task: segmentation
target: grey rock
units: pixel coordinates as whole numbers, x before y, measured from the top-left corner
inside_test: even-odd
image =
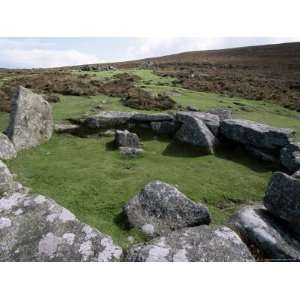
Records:
[[[288,171],[292,173],[295,172],[300,169],[300,143],[291,143],[281,149],[280,154],[280,162]]]
[[[157,122],[168,121],[172,121],[174,120],[174,116],[170,114],[162,113],[150,114],[140,113],[136,113],[131,117],[130,122],[136,123],[143,122]]]
[[[13,192],[21,190],[23,188],[22,185],[14,180],[14,175],[12,174],[11,173],[5,163],[3,163],[0,159],[0,196],[2,196],[6,194],[13,193]],[[1,203],[1,198],[0,201]]]
[[[188,124],[191,120],[192,119],[198,119],[204,122],[205,124],[215,136],[216,134],[217,136],[220,125],[220,120],[218,116],[210,113],[202,112],[177,112],[176,114],[176,118],[178,122],[180,122],[184,124]]]
[[[138,137],[137,134],[129,132],[128,130],[122,130],[124,131],[118,130],[116,130],[115,135],[115,143],[117,147],[121,147],[138,148],[140,147],[140,142]]]
[[[1,133],[0,134],[0,159],[3,160],[8,160],[16,157],[17,153],[14,146],[7,136]]]
[[[187,111],[191,111],[198,112],[199,110],[199,109],[193,106],[187,106],[186,109]]]
[[[108,129],[108,130],[103,131],[99,133],[101,135],[99,136],[110,137],[114,137],[115,135],[116,130],[112,129]]]
[[[159,135],[173,135],[179,128],[179,126],[177,122],[175,121],[164,121],[160,122],[151,122],[151,128],[153,132]]]
[[[16,151],[23,149],[27,149],[48,141],[51,137],[53,132],[53,128],[52,109],[48,102],[41,96],[23,87],[19,87],[18,93],[11,101],[11,109],[9,126],[6,131],[7,135],[14,144]]]
[[[292,178],[293,177],[297,179],[300,179],[300,169],[298,170],[292,174]]]
[[[40,195],[28,195],[19,193],[15,193],[0,199],[0,261],[103,261],[119,261],[122,254],[121,248],[115,245],[110,237],[87,225],[78,221],[72,213],[59,205],[51,199]]]
[[[232,111],[231,110],[216,108],[217,109],[212,109],[208,111],[207,112],[218,116],[220,120],[221,121],[222,121],[226,119],[231,119],[233,118],[232,113]]]
[[[300,180],[281,172],[275,172],[272,176],[268,184],[267,190],[264,199],[264,204],[267,209],[274,215],[285,220],[292,225],[295,231],[300,232]]]
[[[131,157],[134,158],[142,156],[144,152],[144,150],[140,148],[124,147],[119,147],[119,150],[121,154],[127,157]]]
[[[80,128],[80,125],[76,124],[55,124],[55,125],[54,129],[56,133],[63,134],[76,134]]]
[[[240,209],[232,218],[230,222],[248,246],[261,256],[261,258],[273,260],[300,260],[300,242],[291,234],[290,230],[285,223],[271,215],[265,208],[247,206]]]
[[[249,261],[254,261],[254,259],[247,247],[237,234],[227,227],[213,225],[211,226],[203,225],[201,226],[187,228],[172,232],[165,236],[159,237],[152,240],[145,244],[132,245],[129,249],[126,256],[126,261],[133,262],[231,262],[236,261],[240,262]]]
[[[208,128],[202,120],[196,118],[190,117],[189,121],[184,123],[177,132],[175,136],[176,139],[181,142],[193,145],[210,154],[214,153],[215,147],[219,144],[218,140]]]
[[[127,124],[130,119],[135,113],[133,112],[128,112],[108,111],[104,111],[95,115],[87,117],[83,122],[82,127],[87,130],[108,129],[113,129],[126,127]]]
[[[124,208],[123,211],[128,221],[129,225],[140,228],[145,233],[151,235],[160,235],[170,231],[185,227],[195,226],[203,224],[209,224],[210,220],[210,216],[207,207],[199,203],[195,203],[173,186],[159,181],[154,181],[147,184],[138,195],[131,199]]]
[[[257,148],[247,145],[245,145],[245,148],[251,155],[259,160],[270,162],[276,162],[277,160],[276,156],[275,156],[271,153],[265,151],[261,149]]]
[[[246,120],[233,119],[222,120],[220,130],[220,134],[226,138],[242,144],[252,146],[257,148],[274,150],[279,149],[290,143],[293,138],[294,138],[295,132],[294,130],[286,128],[275,128],[267,125]]]

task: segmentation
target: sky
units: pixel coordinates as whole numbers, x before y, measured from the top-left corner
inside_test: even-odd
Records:
[[[246,46],[300,41],[300,38],[253,38],[151,38],[129,38],[131,37],[109,38],[101,38],[0,38],[0,68],[43,68],[95,63],[113,62],[130,60],[164,55],[188,51],[219,49]]]

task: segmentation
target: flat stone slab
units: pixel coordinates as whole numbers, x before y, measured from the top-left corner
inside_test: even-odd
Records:
[[[246,206],[239,210],[232,218],[230,222],[241,236],[245,243],[263,258],[277,261],[278,260],[284,260],[300,261],[300,242],[292,235],[289,227],[283,222],[277,218],[273,217],[265,208]]]
[[[170,121],[174,121],[174,116],[170,114],[162,113],[150,114],[140,113],[136,113],[130,118],[130,122],[138,122],[136,123],[143,122],[157,122]]]
[[[281,172],[275,172],[272,176],[268,184],[267,190],[264,199],[264,205],[273,215],[285,220],[292,225],[294,230],[300,233],[300,180]]]
[[[131,226],[140,228],[145,233],[151,236],[163,234],[180,228],[210,223],[210,215],[207,207],[199,203],[195,203],[188,198],[175,187],[166,183],[158,181],[154,181],[147,184],[139,194],[130,200],[124,208],[123,212]]]
[[[236,233],[227,227],[213,225],[211,226],[203,225],[201,226],[187,228],[172,232],[169,234],[152,240],[145,244],[135,245],[129,248],[126,257],[126,261],[133,262],[235,262],[254,261],[254,259],[247,247]]]
[[[268,125],[254,122],[246,120],[234,119],[226,119],[221,122],[220,133],[223,136],[228,139],[242,144],[264,149],[270,149],[274,150],[279,149],[285,146],[290,143],[293,139],[295,135],[295,131],[291,129],[287,128],[278,128],[272,127]]]
[[[122,249],[114,244],[111,238],[86,224],[79,222],[71,212],[60,206],[53,200],[44,196],[38,195],[29,195],[18,193],[14,193],[6,197],[0,199],[0,261],[97,261],[101,262],[108,261],[119,261],[122,255]]]
[[[16,157],[17,153],[13,144],[8,137],[4,134],[0,133],[0,159],[3,160],[8,160]]]
[[[52,110],[50,104],[40,95],[34,93],[30,90],[23,87],[19,87],[18,93],[11,101],[11,109],[9,125],[6,130],[6,134],[13,143],[17,152],[18,150],[30,148],[46,142],[51,138],[53,131],[53,127]]]
[[[295,172],[300,169],[300,143],[291,143],[281,149],[280,154],[280,162],[288,171],[292,173]]]
[[[55,124],[55,125],[54,129],[56,133],[61,134],[70,134],[77,133],[80,128],[80,125],[76,124]]]

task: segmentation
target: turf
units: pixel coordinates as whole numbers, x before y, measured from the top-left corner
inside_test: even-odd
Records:
[[[70,210],[81,220],[112,236],[115,241],[124,247],[128,245],[127,237],[131,235],[138,241],[145,239],[138,231],[125,229],[120,218],[121,207],[147,183],[152,180],[161,180],[175,185],[184,193],[195,201],[205,203],[209,207],[214,223],[226,223],[231,214],[242,204],[261,201],[269,178],[275,167],[269,164],[258,162],[240,149],[231,152],[227,150],[218,151],[215,156],[203,155],[193,148],[175,143],[167,138],[157,139],[146,132],[140,135],[144,144],[145,156],[135,160],[123,158],[112,146],[112,138],[90,138],[86,139],[65,135],[54,135],[48,143],[29,150],[19,152],[17,158],[7,163],[12,171],[18,175],[18,180],[32,188],[33,192],[48,195]],[[244,118],[266,123],[280,127],[291,127],[300,133],[299,114],[267,102],[224,97],[209,93],[195,92],[169,85],[161,85],[155,75],[149,79],[149,70],[144,70],[143,82],[151,81],[146,87],[154,92],[167,92],[182,106],[192,105],[203,110],[217,107],[230,108],[238,115]],[[80,116],[100,105],[106,110],[132,110],[123,106],[119,98],[99,95],[90,97],[61,96],[61,102],[52,104],[55,122],[60,122],[67,118]],[[4,130],[9,115],[0,113],[0,126]],[[137,72],[141,75],[141,70],[132,70]]]

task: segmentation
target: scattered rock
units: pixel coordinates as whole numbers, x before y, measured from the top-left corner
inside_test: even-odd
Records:
[[[85,224],[79,222],[71,212],[60,206],[53,200],[40,195],[30,195],[15,193],[0,199],[0,261],[103,261],[119,261],[122,254],[121,248],[115,245],[110,237]]]
[[[264,199],[264,205],[273,215],[283,219],[293,226],[294,230],[300,233],[300,180],[288,175],[281,172],[275,172],[270,179]]]
[[[147,184],[139,194],[130,200],[124,208],[123,211],[128,221],[129,225],[140,228],[145,233],[152,236],[157,234],[160,235],[170,231],[185,227],[195,226],[210,223],[210,216],[207,207],[199,203],[195,203],[188,198],[173,186],[159,181],[154,181]]]
[[[202,150],[210,154],[214,153],[214,149],[218,144],[218,140],[208,128],[202,120],[192,117],[190,117],[188,122],[186,121],[180,128],[176,133],[175,138],[181,142],[190,144],[198,147]]]
[[[120,131],[122,130],[116,130],[115,135],[115,143],[117,147],[121,147],[138,148],[140,147],[140,143],[139,138],[137,135],[137,134],[129,132],[128,130]]]
[[[280,161],[283,166],[290,172],[292,173],[295,172],[300,169],[300,143],[291,143],[281,149],[280,154]]]
[[[212,225],[213,226],[202,225],[202,226],[187,228],[172,232],[165,236],[156,238],[145,244],[141,244],[130,247],[127,253],[126,261],[133,262],[222,262],[245,261],[255,261],[247,247],[242,241],[237,234],[227,227]]]
[[[127,157],[130,157],[135,158],[143,155],[144,151],[144,150],[140,148],[124,147],[119,147],[119,150],[121,154]]]
[[[55,124],[55,125],[54,129],[56,133],[61,134],[75,134],[79,131],[80,127],[80,125],[74,124]]]
[[[220,133],[222,135],[226,138],[242,144],[264,149],[277,149],[283,147],[288,144],[293,138],[295,134],[294,130],[286,128],[275,128],[267,125],[246,120],[234,119],[228,119],[221,122]]]
[[[17,154],[14,146],[7,136],[1,133],[0,134],[0,159],[3,160],[8,160],[16,157]]]
[[[259,253],[260,256],[265,259],[278,260],[293,260],[300,261],[300,242],[291,235],[290,230],[285,223],[274,217],[264,208],[246,206],[239,210],[232,218],[230,222],[240,235],[249,248],[254,250],[255,253]]]
[[[9,127],[7,128],[6,133],[14,145],[17,151],[30,148],[47,141],[51,138],[53,130],[52,110],[48,102],[41,96],[30,91],[30,90],[20,86],[17,95],[12,98],[11,107]]]
[[[199,109],[193,106],[187,106],[186,109],[188,111],[198,112],[199,110]]]

